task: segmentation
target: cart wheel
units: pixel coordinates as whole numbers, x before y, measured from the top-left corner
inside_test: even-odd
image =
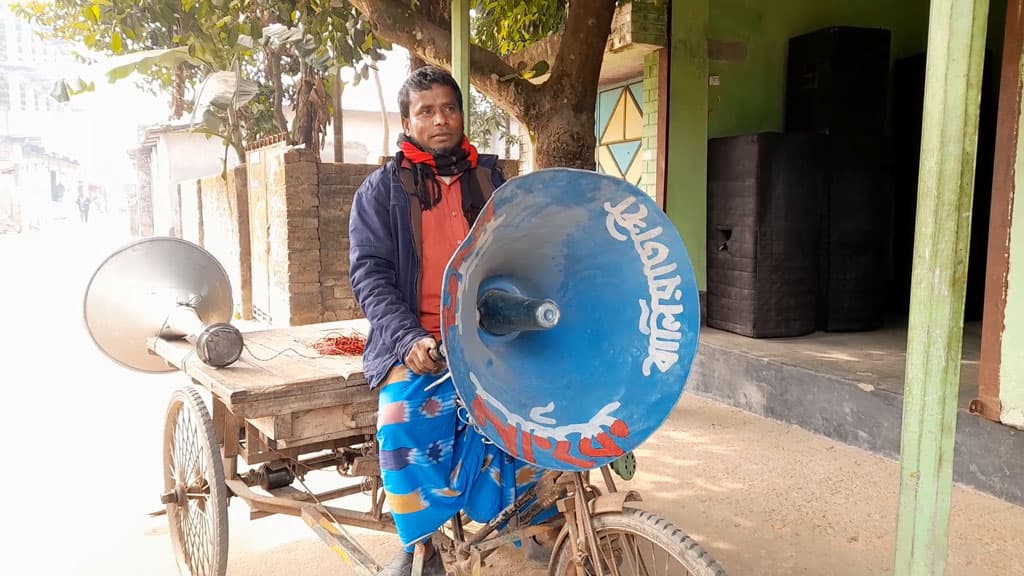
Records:
[[[220,452],[209,413],[199,393],[191,386],[174,391],[167,409],[164,434],[164,492],[162,498],[167,507],[171,538],[180,573],[189,576],[224,576],[226,572],[228,545],[227,492]]]

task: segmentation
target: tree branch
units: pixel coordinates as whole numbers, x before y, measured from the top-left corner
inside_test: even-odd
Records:
[[[351,4],[367,18],[375,34],[393,43],[398,44],[417,54],[425,61],[446,69],[451,70],[451,37],[445,26],[449,25],[449,20],[438,22],[415,12],[402,0],[350,0]],[[470,46],[471,75],[471,84],[525,123],[528,111],[523,109],[523,103],[529,94],[537,92],[539,87],[517,76],[514,69],[494,53],[475,45]],[[508,80],[498,80],[509,76],[516,76]],[[468,91],[463,97],[468,100]]]

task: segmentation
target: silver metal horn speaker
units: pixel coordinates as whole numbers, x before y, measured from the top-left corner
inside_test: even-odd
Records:
[[[163,372],[173,370],[163,359],[149,352],[146,341],[151,337],[184,338],[195,345],[197,356],[206,364],[219,367],[228,366],[237,360],[243,348],[243,338],[237,328],[229,324],[233,308],[230,282],[224,269],[210,253],[191,242],[171,237],[152,237],[130,243],[110,255],[95,271],[86,289],[84,300],[84,318],[86,327],[97,346],[114,361],[133,369],[146,372]]]

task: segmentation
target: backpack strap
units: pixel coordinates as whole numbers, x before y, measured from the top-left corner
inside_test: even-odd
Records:
[[[474,171],[477,181],[479,189],[483,196],[483,204],[489,201],[492,196],[495,188],[493,181],[493,172],[490,168],[482,166],[478,166]]]

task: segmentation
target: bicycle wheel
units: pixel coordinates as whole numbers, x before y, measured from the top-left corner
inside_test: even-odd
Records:
[[[605,514],[593,517],[592,524],[598,543],[598,552],[604,574],[611,576],[726,576],[725,570],[689,536],[661,517],[639,509],[627,508],[620,513]],[[550,573],[554,576],[575,576],[576,566],[572,558],[572,545],[567,539],[563,539],[562,544],[555,554]],[[584,564],[586,574],[596,574],[592,564],[593,559],[588,557]]]
[[[225,484],[220,449],[214,432],[212,420],[197,390],[190,386],[174,391],[167,409],[164,436],[164,493],[171,538],[180,572],[183,576],[225,576],[228,548],[227,488]]]

